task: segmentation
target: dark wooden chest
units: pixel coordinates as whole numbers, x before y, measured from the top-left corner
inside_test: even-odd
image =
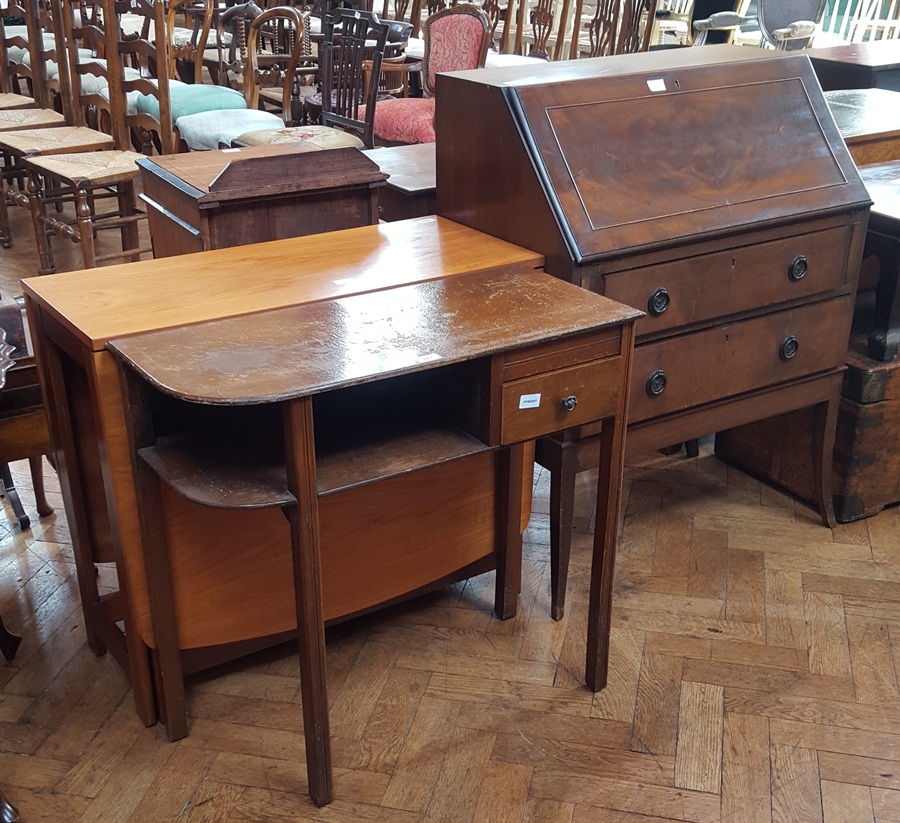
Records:
[[[144,158],[137,162],[142,171],[143,192],[141,196],[147,208],[154,258],[164,257],[351,228],[378,223],[377,194],[387,177],[374,163],[355,148],[313,150],[306,146],[272,145]]]

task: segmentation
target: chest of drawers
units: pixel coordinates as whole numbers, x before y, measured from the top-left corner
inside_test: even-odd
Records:
[[[721,45],[531,67],[448,74],[437,79],[437,213],[545,254],[545,271],[647,312],[637,325],[626,448],[630,451],[656,449],[793,408],[814,407],[815,500],[826,525],[834,522],[829,478],[822,465],[833,441],[838,397],[870,202],[806,58]],[[572,477],[597,443],[590,429],[538,443],[538,456],[551,470],[559,506],[551,508],[555,615],[561,614],[570,527]]]

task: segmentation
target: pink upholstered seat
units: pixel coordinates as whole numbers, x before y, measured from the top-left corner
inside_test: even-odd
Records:
[[[401,98],[378,102],[373,123],[376,141],[391,143],[416,143],[433,142],[435,138],[433,123],[435,104],[433,98],[437,73],[479,68],[484,66],[490,38],[490,25],[487,17],[478,7],[468,4],[460,4],[436,13],[426,20],[424,28],[425,47],[423,73],[424,98]]]
[[[393,143],[427,143],[435,141],[434,121],[435,103],[434,98],[395,98],[377,103],[374,125],[376,138],[382,141]]]

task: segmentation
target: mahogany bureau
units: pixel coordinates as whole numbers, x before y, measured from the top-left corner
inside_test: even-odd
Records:
[[[816,505],[826,525],[834,525],[829,472],[825,468],[832,447],[841,382],[870,201],[832,117],[807,57],[728,46],[711,46],[534,66],[442,75],[437,80],[437,213],[545,254],[545,271],[647,312],[637,325],[626,450],[656,449],[791,409],[814,406],[813,467]],[[578,434],[541,440],[537,456],[552,472],[551,519],[554,613],[562,614],[574,475],[597,444],[589,428]]]

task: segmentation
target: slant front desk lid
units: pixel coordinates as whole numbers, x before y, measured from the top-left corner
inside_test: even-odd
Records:
[[[478,83],[487,94],[492,86],[509,113],[528,160],[521,172],[534,174],[572,257],[577,264],[620,251],[688,240],[727,231],[865,204],[869,198],[830,114],[808,58],[724,46],[576,61],[579,68],[551,65],[519,74],[495,72],[488,78],[470,72],[451,75],[438,96],[438,126],[443,95],[466,96],[465,83]],[[439,131],[438,197],[440,213],[454,215],[441,208],[442,171]]]

